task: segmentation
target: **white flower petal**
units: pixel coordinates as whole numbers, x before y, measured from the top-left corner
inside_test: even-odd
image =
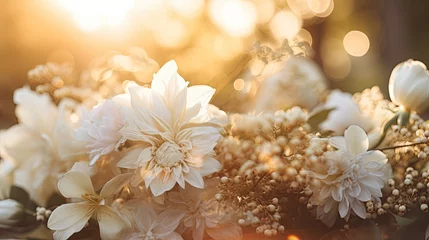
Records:
[[[215,240],[240,240],[243,238],[242,233],[242,228],[235,224],[224,224],[215,228],[206,228],[206,231],[210,237],[211,237]]]
[[[339,202],[338,208],[339,210],[340,217],[342,218],[346,217],[346,216],[349,212],[350,205],[348,200],[347,198],[343,198],[343,200]]]
[[[36,132],[48,134],[52,133],[53,125],[55,121],[57,113],[57,109],[48,94],[40,94],[31,90],[29,87],[26,87],[15,90],[14,97],[14,103],[17,104],[16,110],[16,115],[19,120],[19,122]]]
[[[121,232],[123,230],[129,227],[130,227],[118,213],[118,212],[113,209],[113,208],[106,206],[100,206],[97,212],[97,218],[99,225],[100,231],[100,235],[101,239],[106,240],[110,240],[118,239],[118,236]]]
[[[372,162],[380,164],[381,166],[387,163],[388,160],[386,155],[383,152],[379,151],[370,151],[363,155],[363,158],[365,162],[365,164],[368,163]]]
[[[175,230],[186,213],[186,212],[178,210],[174,210],[168,209],[161,213],[157,218],[157,222],[158,224],[153,228],[152,232],[160,238],[162,238],[168,235]]]
[[[137,228],[138,226],[139,230],[149,231],[152,226],[152,223],[154,223],[156,219],[157,215],[153,208],[150,206],[146,206],[146,205],[138,208],[136,214],[136,219],[135,217]]]
[[[133,173],[124,173],[126,174],[121,174],[114,177],[105,184],[100,193],[100,196],[104,198],[110,197],[111,196],[118,192],[120,189],[130,182],[133,175]]]
[[[215,159],[210,157],[206,157],[203,161],[203,165],[202,167],[198,169],[202,177],[206,176],[219,171],[222,167],[220,163]]]
[[[346,150],[346,145],[345,138],[341,136],[337,136],[329,138],[329,144],[334,147],[338,149],[339,150]]]
[[[199,227],[197,224],[196,228],[194,228],[192,232],[193,240],[203,240],[204,232],[205,227],[204,224],[199,224]]]
[[[204,181],[201,175],[198,171],[198,170],[191,167],[189,169],[189,173],[185,173],[184,175],[185,181],[192,185],[193,186],[200,189],[204,188]]]
[[[356,200],[354,200],[351,205],[351,206],[353,210],[356,214],[357,215],[361,218],[364,219],[366,218],[366,209],[363,204],[363,203]]]
[[[86,223],[92,215],[94,208],[93,208],[85,202],[78,203],[71,203],[62,205],[58,207],[54,210],[49,218],[47,225],[51,230],[63,230],[68,228],[72,228],[76,223],[84,222],[83,225],[87,224]],[[73,229],[73,233],[79,231],[82,229]]]
[[[81,196],[87,193],[91,194],[95,194],[94,189],[91,181],[89,177],[86,173],[79,171],[69,171],[59,180],[58,184],[58,188],[61,193],[64,197],[71,198],[81,198]]]
[[[196,128],[192,128],[192,133],[190,137],[190,139],[192,143],[193,148],[192,149],[191,155],[195,157],[200,157],[205,155],[211,151],[213,150],[213,149],[217,144],[221,137],[219,130],[213,127],[194,127]]]
[[[344,134],[346,142],[346,147],[348,151],[349,152],[355,155],[357,155],[366,152],[368,149],[369,143],[368,138],[364,130],[356,125],[352,125],[346,130]]]
[[[152,192],[155,197],[160,195],[167,191],[171,190],[174,186],[176,183],[172,177],[167,177],[167,181],[164,181],[166,172],[163,172],[159,174],[151,181],[150,186],[150,188]]]
[[[141,148],[137,147],[139,148],[134,148],[128,151],[128,152],[117,164],[118,167],[130,169],[134,169],[138,168],[140,165],[139,159],[140,160],[144,159],[144,156],[147,156],[149,151],[151,155],[151,147],[145,148]]]

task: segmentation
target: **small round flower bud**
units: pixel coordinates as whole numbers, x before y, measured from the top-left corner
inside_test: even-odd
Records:
[[[285,231],[285,227],[281,225],[278,227],[278,231],[281,233],[283,233]]]
[[[401,212],[405,212],[406,211],[406,207],[403,205],[399,206],[399,209],[397,209]]]
[[[234,182],[236,183],[240,183],[241,181],[241,176],[237,176],[235,177],[234,178]]]
[[[272,201],[273,204],[276,205],[279,203],[279,199],[277,198],[273,198]]]
[[[277,209],[276,208],[274,205],[271,204],[267,206],[268,211],[273,212]]]
[[[215,195],[215,197],[217,201],[221,201],[223,197],[222,194],[219,193]]]
[[[44,220],[44,216],[40,215],[36,215],[36,220],[39,221],[43,221]]]
[[[429,208],[427,204],[421,204],[420,209],[425,212],[429,212],[428,211]]]
[[[243,225],[247,222],[243,219],[239,219],[238,222],[239,225]]]
[[[272,233],[270,229],[266,229],[265,231],[264,229],[264,235],[268,237],[272,236]]]
[[[412,183],[413,182],[409,179],[405,179],[404,182],[405,185],[411,185]]]
[[[394,187],[395,183],[396,182],[392,179],[389,179],[388,182],[389,187]]]
[[[46,218],[49,218],[52,212],[51,210],[46,210],[45,215]]]
[[[397,196],[399,196],[399,190],[398,189],[394,189],[392,192],[392,195]]]
[[[221,183],[227,183],[228,181],[228,177],[224,176],[221,178]]]

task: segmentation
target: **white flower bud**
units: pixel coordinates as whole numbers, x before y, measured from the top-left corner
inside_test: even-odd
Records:
[[[417,112],[424,112],[429,105],[429,75],[426,67],[424,63],[410,59],[408,61],[398,64],[393,70],[390,77],[389,84],[389,91],[390,97],[395,104],[403,106],[406,110],[413,110]]]
[[[24,208],[22,204],[14,200],[10,199],[5,199],[7,200],[1,200],[0,203],[0,225],[10,226],[11,227],[19,222],[21,218],[22,214],[24,214]]]

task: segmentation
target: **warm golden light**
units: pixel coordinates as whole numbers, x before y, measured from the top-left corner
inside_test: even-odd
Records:
[[[273,18],[270,25],[271,30],[274,36],[279,40],[281,40],[287,38],[289,39],[295,37],[296,35],[299,31],[302,25],[302,20],[295,15],[295,14],[290,11],[281,11],[276,14]]]
[[[204,0],[169,0],[169,2],[173,10],[179,14],[184,17],[190,18],[194,18],[201,14],[204,6]]]
[[[66,10],[70,12],[74,20],[81,29],[85,31],[94,31],[104,26],[117,26],[124,22],[128,13],[134,6],[134,0],[89,0],[91,1],[83,0],[59,0],[61,4]]]
[[[351,31],[344,36],[343,43],[344,47],[348,54],[349,54],[356,57],[360,57],[364,55],[368,52],[370,46],[370,42],[366,34],[360,31]]]
[[[243,79],[236,79],[234,82],[234,89],[238,91],[240,91],[244,89],[244,86],[245,84]]]
[[[276,6],[274,2],[270,0],[258,0],[256,1],[255,2],[256,8],[258,12],[258,22],[259,24],[263,24],[269,21],[273,16],[275,12]]]
[[[162,23],[163,29],[168,29],[168,31],[158,31],[154,34],[159,43],[163,46],[172,48],[181,46],[185,41],[186,39],[187,34],[187,30],[183,23],[183,22],[176,20],[164,20],[163,25]]]
[[[300,238],[295,235],[288,235],[286,239],[287,240],[300,240]]]
[[[307,3],[310,10],[316,14],[320,14],[326,12],[329,8],[331,4],[332,0],[307,0]]]
[[[253,33],[254,28],[257,20],[257,13],[255,8],[252,2],[248,1],[240,0],[212,0],[210,6],[210,16],[213,21],[216,25],[227,33],[232,36],[240,37],[244,37],[248,36]]]
[[[342,43],[340,39],[332,38],[328,38],[322,42],[321,47],[321,55],[323,62],[323,70],[331,79],[339,81],[343,79],[348,76],[351,70],[351,61],[349,56],[344,50],[341,46]]]

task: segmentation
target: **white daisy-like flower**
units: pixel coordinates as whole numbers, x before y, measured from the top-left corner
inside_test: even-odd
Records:
[[[179,191],[169,192],[168,195],[168,202],[176,208],[185,211],[185,215],[183,219],[183,224],[181,227],[183,232],[190,232],[193,240],[202,240],[205,232],[212,238],[216,240],[237,240],[242,239],[242,231],[240,226],[238,226],[237,221],[234,217],[234,210],[229,206],[225,206],[215,199],[216,187],[219,182],[214,179],[205,182],[208,186],[203,190],[188,185],[185,189],[179,189]]]
[[[77,103],[69,99],[65,99],[61,101],[58,107],[54,105],[50,98],[47,94],[40,94],[33,91],[26,87],[14,91],[14,101],[17,105],[16,114],[20,123],[4,131],[0,132],[0,152],[4,160],[0,165],[0,177],[6,177],[12,179],[12,184],[17,185],[25,189],[36,202],[43,205],[55,190],[58,177],[71,168],[74,162],[87,159],[85,148],[82,142],[77,141],[74,137],[74,132],[79,122],[79,116],[74,113],[78,107]]]
[[[81,122],[81,127],[76,132],[76,138],[81,141],[85,142],[90,155],[90,165],[95,164],[98,159],[102,156],[110,153],[119,147],[125,140],[120,133],[121,128],[125,125],[123,120],[119,106],[115,99],[111,100],[109,99],[98,105],[88,112],[84,111]]]
[[[210,100],[215,90],[208,86],[197,86],[187,87],[188,83],[177,73],[177,65],[173,60],[164,65],[154,77],[151,89],[138,86],[132,86],[128,88],[131,104],[131,108],[126,107],[122,108],[126,126],[120,131],[126,139],[133,141],[136,145],[117,165],[122,168],[137,169],[133,184],[137,184],[144,180],[146,188],[150,188],[154,196],[158,196],[174,187],[177,182],[183,189],[186,182],[197,188],[204,188],[203,177],[220,170],[221,165],[214,157],[214,148],[221,136],[215,121],[211,121],[207,108]]]
[[[185,214],[183,211],[168,209],[159,214],[150,206],[147,203],[146,205],[139,207],[135,212],[133,220],[134,229],[132,229],[132,233],[128,234],[125,238],[129,240],[183,240],[180,234],[175,231],[181,220]]]
[[[115,209],[107,205],[107,201],[110,199],[129,177],[125,175],[114,178],[105,184],[98,195],[94,189],[89,175],[85,172],[77,170],[79,168],[75,168],[65,174],[58,183],[58,188],[62,195],[67,198],[73,198],[79,202],[64,204],[58,207],[53,211],[48,221],[48,228],[55,231],[53,236],[55,240],[60,240],[67,239],[74,233],[81,231],[91,217],[94,217],[98,222],[100,230],[100,235],[102,239],[116,239],[121,232],[129,226],[123,217],[119,215]]]
[[[329,144],[333,146],[339,151],[327,152],[324,154],[325,162],[317,166],[318,169],[311,169],[311,174],[314,178],[319,180],[319,184],[310,187],[313,192],[310,202],[318,206],[317,211],[317,217],[329,226],[333,225],[339,213],[340,217],[348,220],[351,212],[364,219],[366,216],[366,210],[363,203],[369,201],[379,201],[382,196],[382,189],[389,178],[391,173],[390,165],[388,164],[386,155],[380,151],[368,151],[369,140],[363,129],[355,125],[351,125],[345,132],[344,137],[336,137],[330,138]]]

